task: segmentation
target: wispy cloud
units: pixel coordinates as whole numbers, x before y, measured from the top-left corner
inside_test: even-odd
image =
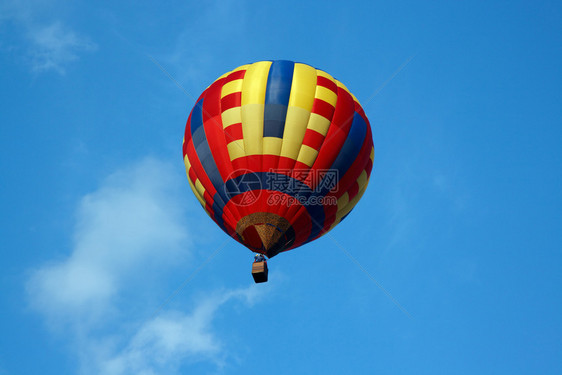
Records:
[[[250,304],[255,300],[258,292],[254,285],[248,288],[221,292],[202,300],[189,315],[176,311],[170,311],[145,323],[123,349],[113,356],[100,361],[97,372],[109,375],[158,374],[174,374],[182,363],[189,362],[211,361],[218,366],[222,366],[227,354],[220,339],[213,331],[212,324],[217,310],[224,304],[232,300],[242,300]]]
[[[31,29],[28,33],[30,44],[29,53],[32,70],[38,72],[53,70],[61,74],[65,74],[65,67],[70,63],[78,60],[80,53],[96,50],[97,46],[87,38],[80,35],[66,27],[57,21],[50,25]]]
[[[108,177],[96,192],[86,195],[81,201],[78,209],[73,251],[68,258],[42,267],[34,272],[29,282],[28,289],[35,307],[48,314],[61,315],[87,314],[93,316],[105,312],[132,272],[148,265],[154,266],[174,260],[189,248],[189,235],[186,231],[187,226],[183,217],[185,212],[176,203],[182,201],[172,187],[177,186],[172,166],[153,159],[146,159],[140,163],[115,173]]]
[[[98,190],[83,197],[78,207],[73,247],[68,257],[42,266],[32,272],[27,287],[30,303],[33,308],[44,315],[53,331],[62,334],[72,341],[72,346],[81,360],[82,374],[144,374],[171,373],[185,361],[208,361],[219,365],[226,352],[219,338],[213,333],[212,326],[215,312],[228,301],[238,300],[251,305],[257,296],[254,287],[209,293],[190,308],[190,312],[164,311],[144,322],[156,308],[156,304],[147,304],[146,294],[157,280],[179,265],[186,267],[187,260],[196,258],[191,253],[192,234],[186,231],[186,208],[180,196],[185,193],[183,175],[167,163],[149,158],[137,164],[116,172],[106,178]]]
[[[49,71],[54,71],[62,75],[65,74],[66,68],[70,63],[77,61],[82,53],[93,51],[97,49],[97,45],[87,37],[80,34],[61,21],[45,15],[57,14],[55,3],[47,3],[35,1],[15,1],[5,0],[0,3],[0,23],[8,23],[13,35],[19,35],[23,38],[18,42],[23,42],[24,50],[23,57],[33,72],[38,73]],[[4,42],[3,49],[13,49]]]

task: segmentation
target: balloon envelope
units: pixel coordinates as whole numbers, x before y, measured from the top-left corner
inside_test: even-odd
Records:
[[[325,72],[305,64],[288,61],[263,61],[239,67],[221,76],[200,95],[187,120],[183,145],[183,155],[189,182],[194,194],[210,217],[229,235],[253,251],[265,254],[269,257],[312,241],[333,228],[351,211],[366,189],[373,163],[374,153],[371,129],[367,118],[360,104],[344,85]]]

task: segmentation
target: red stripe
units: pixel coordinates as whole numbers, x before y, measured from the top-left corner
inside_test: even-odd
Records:
[[[227,144],[233,141],[243,139],[242,123],[238,123],[229,126],[224,129],[225,136],[226,142]]]
[[[368,176],[370,176],[372,170],[373,164],[372,159],[371,161],[370,157],[367,163],[367,166],[365,168],[366,171]]]
[[[316,150],[319,150],[325,137],[323,135],[312,129],[307,129],[304,136],[303,141],[303,145],[306,145]]]
[[[314,113],[318,114],[329,120],[331,120],[333,116],[335,108],[329,103],[321,99],[315,98],[313,102],[313,106],[311,112]]]
[[[267,172],[272,171],[276,171],[278,166],[279,159],[279,155],[263,155],[262,161],[261,170]]]
[[[186,129],[184,134],[183,149],[183,155],[185,159],[187,152],[188,143],[192,141],[191,133],[190,128],[191,117],[193,110],[192,110],[189,115],[188,118],[186,125]]]
[[[224,96],[221,100],[221,106],[222,112],[223,112],[231,108],[238,107],[242,106],[241,105],[241,92],[235,92]]]
[[[317,79],[317,85],[320,86],[325,87],[329,89],[335,93],[337,93],[338,89],[337,84],[333,81],[327,78],[322,76],[318,76]]]
[[[329,169],[338,155],[348,135],[352,122],[354,111],[354,103],[353,99],[349,93],[342,89],[338,90],[338,96],[334,115],[324,141],[319,151],[319,153],[312,167],[314,169]]]
[[[237,223],[240,219],[238,212],[235,213],[235,214],[227,210],[223,209],[223,213],[222,217],[224,226],[226,229],[226,233],[232,237],[236,237],[236,233],[235,229]]]
[[[357,181],[356,180],[351,186],[348,191],[349,201],[350,201],[356,196],[359,191],[359,185]]]
[[[312,228],[312,222],[310,217],[304,206],[300,206],[299,214],[296,216],[290,216],[287,214],[284,216],[291,219],[290,222],[292,226],[295,230],[295,241],[290,249],[298,247],[307,242],[307,240],[310,235]]]
[[[205,202],[205,210],[206,208],[208,214],[215,222],[217,221],[215,217],[214,212],[212,208],[214,201],[210,195],[205,191],[203,197],[203,198]]]
[[[241,157],[236,159],[232,160],[233,172],[233,174],[231,178],[235,178],[239,175],[244,173],[244,170],[247,170],[246,165],[246,163],[243,157]]]
[[[232,172],[232,167],[227,149],[225,136],[222,123],[220,103],[221,103],[220,96],[224,80],[219,80],[212,84],[207,90],[207,94],[203,102],[203,124],[206,138],[214,160],[218,170],[224,182]]]
[[[322,229],[317,238],[327,231],[328,231],[331,226],[335,220],[335,218],[337,214],[337,208],[338,208],[337,204],[333,205],[324,206],[325,218],[324,225]]]
[[[197,177],[193,168],[191,167],[190,166],[188,173],[190,179],[194,185],[196,185],[195,184]]]
[[[309,166],[299,161],[297,161],[294,166],[293,170],[297,171],[300,170],[307,170],[307,171],[311,169]],[[308,184],[310,183],[310,181],[304,180],[302,180],[303,183]],[[294,173],[291,173],[292,176],[294,176]]]
[[[214,213],[212,209],[212,206],[205,202],[205,209],[208,215],[215,221],[216,221],[214,217]]]
[[[355,102],[355,111],[361,115],[364,120],[364,121],[368,123],[368,120],[364,111],[360,104],[357,102]]]
[[[214,203],[214,201],[211,195],[205,190],[203,196],[203,198],[208,206],[209,206],[209,211],[212,216],[213,214],[213,212],[212,207]]]
[[[228,76],[224,78],[224,82],[223,85],[234,80],[241,79],[245,76],[246,70],[239,70],[229,74]]]

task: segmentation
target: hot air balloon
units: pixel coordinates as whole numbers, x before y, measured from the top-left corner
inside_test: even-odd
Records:
[[[358,101],[343,84],[325,72],[303,63],[281,60],[277,61],[263,61],[241,66],[219,77],[198,98],[187,121],[183,143],[183,155],[189,183],[196,197],[207,213],[222,230],[252,251],[270,258],[282,252],[294,249],[316,239],[329,231],[347,216],[365,192],[373,164],[374,152],[371,129],[367,117]],[[260,258],[253,263],[253,274],[256,282],[267,281],[267,262]]]

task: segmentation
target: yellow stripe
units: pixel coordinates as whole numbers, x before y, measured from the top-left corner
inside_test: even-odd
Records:
[[[243,79],[238,79],[229,82],[224,85],[223,86],[221,92],[221,98],[223,98],[228,95],[234,93],[242,91]]]
[[[312,113],[311,112],[309,120],[308,127],[308,128],[312,129],[325,136],[327,135],[328,129],[330,125],[330,120],[318,114]]]
[[[337,212],[336,217],[336,218],[333,224],[331,225],[330,230],[334,228],[340,222],[343,217],[349,213],[361,198],[364,193],[366,190],[367,185],[365,185],[351,201],[349,201],[345,207]],[[338,207],[339,209],[339,204]]]
[[[246,155],[258,155],[263,153],[263,128],[264,104],[247,104],[242,107],[242,124],[243,138]]]
[[[367,173],[364,169],[356,181],[357,183],[360,191],[368,182],[368,178]]]
[[[318,70],[317,68],[317,76],[328,78],[330,80],[335,82],[335,79],[329,74],[321,70]]]
[[[279,155],[281,151],[282,143],[282,139],[277,137],[264,137],[263,140],[263,154],[266,155]]]
[[[374,153],[375,151],[373,146],[370,154],[370,158],[373,163],[374,161]]]
[[[307,145],[302,145],[300,151],[298,155],[297,161],[301,162],[305,164],[310,167],[312,166],[318,154],[317,150]]]
[[[362,189],[360,189],[354,198],[347,204],[343,210],[342,210],[340,219],[344,216],[348,214],[351,210],[358,202],[361,198],[365,191],[366,191],[367,185],[365,184]],[[338,211],[338,215],[340,214]]]
[[[188,178],[188,181],[191,188],[194,193],[195,196],[201,205],[202,206],[205,208],[206,205],[204,200],[197,190],[192,181]]]
[[[297,107],[289,107],[287,112],[282,147],[280,155],[288,158],[296,159],[302,144],[310,115],[310,111]]]
[[[239,139],[231,142],[227,144],[227,147],[229,155],[231,161],[240,157],[246,156],[245,155],[244,145],[244,141],[243,139]]]
[[[320,99],[330,104],[335,107],[337,100],[337,94],[331,90],[323,86],[317,86],[316,91],[316,98]]]
[[[265,94],[269,69],[272,63],[267,61],[262,61],[250,65],[246,71],[242,87],[242,99],[241,113],[244,148],[246,155],[253,155],[262,154],[263,150],[263,122],[264,112]]]
[[[296,63],[294,67],[293,79],[291,87],[289,102],[289,107],[295,106],[311,111],[316,87],[317,75],[317,70],[307,65],[299,63]]]
[[[203,186],[199,183],[200,187],[198,188],[202,191],[199,191],[198,189],[191,180],[191,179],[189,175],[189,169],[191,168],[191,164],[187,156],[188,155],[185,155],[184,160],[188,182],[197,199],[204,208],[205,206],[205,201],[203,197],[204,192],[205,190]],[[197,178],[195,182],[196,184],[199,180]]]
[[[222,112],[221,117],[222,115],[223,128],[225,128],[234,124],[241,123],[242,121],[241,112],[241,108],[239,107],[234,107]]]
[[[200,195],[202,198],[204,195],[205,189],[204,187],[199,179],[196,179],[195,183],[195,187],[197,191]]]
[[[262,61],[250,65],[247,70],[243,79],[242,94],[242,106],[250,104],[259,104],[263,105],[265,101],[265,94],[269,69],[272,63],[267,61]]]
[[[335,82],[339,88],[340,88],[346,91],[347,92],[351,95],[350,91],[347,88],[344,84],[337,80],[335,80]]]
[[[354,206],[355,206],[362,196],[366,190],[368,183],[368,178],[367,174],[364,169],[356,181],[358,184],[359,188],[358,192],[354,198],[349,202],[349,193],[347,192],[342,195],[338,200],[337,204],[337,208],[336,219],[330,228],[330,230],[334,227],[340,222],[342,217],[349,213]]]
[[[234,124],[241,123],[241,108],[238,106],[229,109],[221,113],[223,128],[227,127]],[[222,87],[221,94],[221,98],[233,93],[242,91],[243,79],[238,79],[227,83]],[[226,142],[230,141],[228,138]],[[234,71],[239,70],[238,68]]]
[[[303,64],[297,63],[294,68],[293,78],[283,137],[283,141],[280,155],[286,157],[297,159],[299,153],[310,116],[316,90],[317,70],[307,65]]]
[[[336,213],[342,209],[348,204],[349,200],[349,196],[348,192],[346,192],[338,199],[337,204],[337,209]]]

